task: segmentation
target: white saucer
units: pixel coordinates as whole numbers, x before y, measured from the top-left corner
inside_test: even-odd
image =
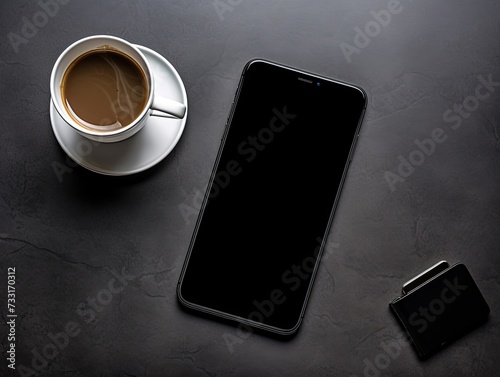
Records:
[[[123,141],[115,143],[100,143],[89,140],[80,135],[65,122],[56,110],[51,99],[50,104],[50,117],[54,134],[62,149],[78,164],[90,170],[101,174],[119,176],[137,173],[152,167],[164,159],[173,149],[182,135],[187,119],[187,94],[183,83],[177,71],[163,56],[148,48],[136,45],[148,60],[152,68],[155,81],[155,92],[159,95],[181,102],[186,106],[186,114],[183,119],[168,118],[151,116],[143,128],[135,135]]]

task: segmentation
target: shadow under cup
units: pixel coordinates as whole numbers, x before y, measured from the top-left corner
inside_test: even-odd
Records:
[[[64,51],[55,63],[51,77],[51,97],[56,110],[66,123],[84,137],[100,142],[114,142],[123,140],[137,133],[145,124],[150,115],[153,98],[154,85],[149,64],[141,52],[131,44],[119,38],[108,36],[93,36],[75,42]]]

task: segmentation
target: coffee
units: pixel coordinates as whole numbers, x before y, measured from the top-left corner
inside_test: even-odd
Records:
[[[125,127],[134,121],[143,112],[148,100],[148,82],[142,69],[136,62],[126,55],[116,50],[102,48],[85,53],[73,61],[64,74],[61,84],[61,90],[62,100],[66,109],[72,118],[83,127],[95,131],[110,131]]]

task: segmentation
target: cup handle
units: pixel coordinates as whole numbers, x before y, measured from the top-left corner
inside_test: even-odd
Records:
[[[180,119],[184,117],[186,110],[186,106],[182,103],[159,96],[155,96],[151,108],[153,110],[158,110],[152,112],[151,116],[169,117],[173,116]]]

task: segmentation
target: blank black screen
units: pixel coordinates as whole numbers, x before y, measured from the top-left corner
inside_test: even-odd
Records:
[[[253,61],[245,70],[227,131],[209,187],[209,194],[202,211],[180,281],[179,295],[181,302],[210,311],[252,320],[276,331],[293,331],[300,322],[302,310],[306,301],[321,241],[327,232],[350,152],[365,107],[365,97],[361,89],[262,61]]]

